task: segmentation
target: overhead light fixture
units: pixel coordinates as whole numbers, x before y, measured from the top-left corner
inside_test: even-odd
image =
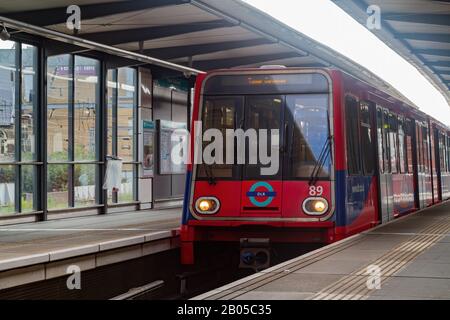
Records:
[[[2,22],[2,31],[0,33],[0,38],[1,40],[6,41],[10,39],[10,37],[11,37],[4,24]]]

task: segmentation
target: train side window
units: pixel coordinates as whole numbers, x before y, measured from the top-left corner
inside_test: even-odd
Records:
[[[398,125],[398,140],[399,160],[399,165],[400,173],[406,173],[407,167],[407,154],[406,150],[404,126],[404,122],[402,118],[399,118]]]
[[[384,139],[383,132],[382,127],[383,129],[383,113],[381,107],[377,106],[377,130],[378,150],[378,164],[380,173],[384,173],[385,172],[383,156],[384,148],[383,149],[384,143]]]
[[[346,125],[347,163],[348,175],[357,175],[361,173],[360,162],[360,146],[358,124],[358,101],[354,97],[347,95],[345,99]]]
[[[441,159],[442,157],[441,164],[441,172],[447,172],[447,151],[446,142],[446,138],[445,134],[441,134],[442,147],[442,151],[440,151]]]
[[[446,151],[447,167],[447,172],[449,172],[450,174],[450,137],[445,137],[447,143],[446,144]]]
[[[371,127],[373,122],[372,119],[373,118],[369,102],[360,102],[360,123],[361,135],[360,133],[361,140],[361,144],[362,150],[361,150],[363,166],[364,173],[366,176],[374,174],[374,165],[375,167],[374,158],[374,145],[372,129]]]
[[[418,171],[422,173],[423,172],[424,172],[423,150],[422,135],[422,128],[420,124],[416,124],[416,132],[417,150],[418,154],[417,155],[418,161],[417,159],[418,167]]]
[[[446,138],[447,140],[447,172],[450,172],[450,136]]]
[[[408,118],[405,123],[406,139],[405,144],[406,142],[406,150],[407,168],[407,172],[409,173],[413,173],[413,159],[412,146],[413,146],[412,142],[413,128],[412,123]]]
[[[437,135],[438,139],[437,143],[438,143],[438,151],[440,170],[442,172],[446,172],[446,156],[445,139],[444,135],[441,132],[437,131]]]
[[[428,128],[424,126],[423,128],[422,126],[422,134],[423,156],[424,172],[427,173],[429,173],[430,169],[429,158],[429,149],[428,132]]]
[[[391,172],[393,173],[397,173],[398,171],[398,155],[397,134],[397,130],[398,123],[397,116],[393,115],[394,114],[389,114],[389,127],[390,125],[389,131],[390,153]]]
[[[389,116],[389,112],[386,110],[384,110],[383,115],[383,143],[384,143],[383,147],[384,153],[383,151],[384,171],[386,173],[390,173],[391,171],[390,150],[390,142],[389,135],[390,127]]]

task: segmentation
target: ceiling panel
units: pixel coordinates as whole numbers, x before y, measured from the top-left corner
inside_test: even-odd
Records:
[[[144,42],[144,49],[151,49],[169,47],[202,44],[231,41],[246,40],[255,38],[255,34],[237,26],[236,27],[218,28],[218,29],[196,32],[175,36],[167,37],[155,40]],[[119,47],[128,50],[138,50],[139,48],[138,43],[127,43],[119,45]]]
[[[33,10],[47,9],[50,8],[66,7],[73,4],[78,5],[84,5],[96,3],[120,2],[121,0],[65,0],[0,0],[0,12],[21,12]]]
[[[450,34],[450,26],[437,25],[418,23],[409,22],[391,21],[386,22],[392,27],[395,28],[396,32],[401,33],[423,33],[444,34]]]

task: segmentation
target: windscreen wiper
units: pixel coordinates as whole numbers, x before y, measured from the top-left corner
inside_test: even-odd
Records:
[[[327,138],[322,148],[316,163],[311,174],[309,181],[309,185],[313,185],[317,182],[319,174],[325,163],[329,155],[332,162],[332,156],[331,147],[332,137],[330,129],[330,122],[328,114],[329,114],[327,109],[328,134]]]
[[[211,185],[216,185],[216,177],[214,175],[211,167],[203,162],[202,167],[203,165],[203,170],[204,170],[206,175],[208,179],[208,183]]]
[[[317,182],[319,174],[328,157],[329,154],[331,154],[330,149],[331,151],[331,136],[328,136],[320,152],[318,160],[317,160],[310,177],[309,181],[309,185],[313,185]]]

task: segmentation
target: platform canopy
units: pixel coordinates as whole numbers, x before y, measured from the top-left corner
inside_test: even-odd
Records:
[[[368,82],[376,83],[379,88],[389,92],[393,95],[405,99],[401,94],[369,71],[328,47],[323,45],[249,5],[238,0],[93,0],[14,0],[0,2],[0,21],[5,21],[5,18],[26,23],[33,26],[41,27],[116,48],[138,53],[173,63],[190,67],[203,71],[214,69],[279,64],[289,66],[322,67],[337,67]],[[66,12],[67,6],[77,4],[81,9],[81,30],[75,34],[67,28],[66,21],[69,16]],[[73,40],[46,34],[38,30],[6,23],[11,28],[27,32],[92,49],[91,46]]]
[[[381,10],[381,30],[373,30],[375,35],[410,62],[445,96],[450,105],[450,2],[442,0],[369,0],[332,0],[340,7],[362,24],[366,25],[368,15],[366,11],[369,5],[378,5]]]

